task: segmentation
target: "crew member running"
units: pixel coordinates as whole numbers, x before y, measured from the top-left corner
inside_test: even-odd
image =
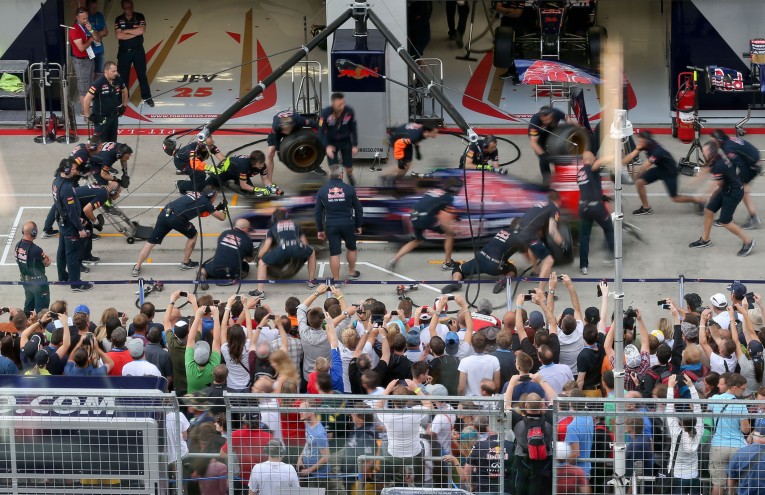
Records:
[[[408,124],[392,129],[390,133],[389,143],[394,153],[394,157],[397,161],[397,168],[394,175],[393,181],[394,183],[406,174],[409,170],[414,156],[419,160],[421,160],[419,148],[419,143],[423,140],[429,138],[435,138],[438,134],[438,130],[434,127],[417,123],[408,123]]]
[[[577,180],[580,192],[578,210],[580,221],[579,239],[580,269],[583,275],[588,274],[589,260],[589,245],[593,222],[597,222],[604,232],[609,250],[612,254],[614,250],[614,234],[613,225],[610,214],[605,207],[603,200],[602,179],[600,173],[602,163],[591,151],[587,151],[583,154],[582,165],[577,174]]]
[[[741,226],[745,230],[755,229],[762,225],[750,194],[751,188],[750,184],[756,177],[760,175],[762,168],[759,163],[760,157],[760,152],[755,146],[748,142],[737,137],[732,138],[726,135],[724,131],[718,129],[713,131],[711,136],[724,153],[737,168],[739,177],[744,187],[744,193],[743,202],[748,212],[748,220]],[[718,227],[720,222],[715,222]]]
[[[358,139],[357,124],[354,110],[346,105],[344,95],[336,92],[331,95],[331,106],[324,108],[319,121],[319,137],[326,150],[329,167],[339,163],[339,154],[342,154],[343,166],[347,175],[349,184],[355,187],[355,180],[353,176],[353,158],[358,152]],[[320,175],[327,175],[320,166],[313,171]]]

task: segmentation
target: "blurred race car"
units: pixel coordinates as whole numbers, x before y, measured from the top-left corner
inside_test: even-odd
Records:
[[[474,237],[478,241],[486,240],[494,236],[499,230],[509,228],[512,222],[533,205],[546,202],[547,196],[544,186],[525,182],[509,176],[486,171],[454,169],[438,169],[423,176],[407,178],[407,182],[400,182],[396,188],[384,187],[358,187],[356,190],[364,209],[364,220],[361,240],[390,240],[409,241],[414,233],[409,215],[414,204],[428,188],[435,187],[448,177],[458,177],[464,180],[464,186],[456,196],[455,209],[458,218],[455,225],[456,244],[469,245]],[[256,209],[242,216],[250,221],[252,227],[251,238],[261,240],[266,235],[270,224],[270,217],[275,208],[280,207],[286,209],[312,243],[318,243],[314,217],[315,195],[305,189],[302,195],[258,204]],[[428,230],[425,235],[427,241],[440,242],[444,236]]]

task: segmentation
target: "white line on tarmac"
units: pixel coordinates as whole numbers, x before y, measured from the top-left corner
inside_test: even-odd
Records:
[[[319,262],[319,269],[317,275],[317,279],[323,279],[324,277],[324,273],[327,262]]]
[[[394,276],[403,280],[413,282],[417,282],[416,280],[405,276],[396,272],[391,271],[381,266],[368,262],[357,262],[358,265],[365,265],[375,269]],[[429,285],[425,284],[419,284],[420,287],[424,287],[440,294],[441,294],[441,290]]]
[[[10,230],[2,256],[0,259],[0,264],[5,264],[8,255],[12,245],[14,238],[15,234],[17,230],[23,214],[25,207],[21,206],[23,207],[19,207],[18,211],[13,224]]]

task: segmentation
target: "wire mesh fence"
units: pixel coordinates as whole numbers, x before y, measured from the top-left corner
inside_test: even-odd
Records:
[[[26,389],[2,389],[0,396],[0,493],[19,494],[57,493],[128,494],[154,494],[170,490],[177,458],[173,458],[173,438],[180,438],[178,404],[173,395],[150,391]]]
[[[556,494],[592,493],[597,494],[757,494],[765,491],[765,403],[761,400],[739,400],[733,395],[736,389],[732,386],[727,399],[676,399],[671,386],[668,399],[665,385],[664,396],[653,399],[601,399],[561,397],[556,400],[553,415],[556,432],[551,489]]]
[[[230,451],[236,456],[236,462],[229,461],[229,486],[231,494],[246,490],[275,493],[277,488],[317,488],[331,495],[350,493],[371,494],[390,489],[417,488],[420,492],[463,489],[475,492],[504,492],[507,455],[504,415],[501,399],[492,397],[456,397],[415,395],[402,385],[394,389],[391,395],[367,396],[333,394],[305,396],[285,395],[254,396],[250,394],[227,394],[226,425]]]

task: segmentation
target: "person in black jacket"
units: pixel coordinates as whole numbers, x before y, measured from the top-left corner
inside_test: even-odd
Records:
[[[341,241],[344,241],[347,249],[348,275],[351,280],[357,280],[360,276],[360,272],[356,268],[357,251],[356,244],[356,235],[362,234],[363,208],[353,187],[343,183],[343,170],[335,165],[330,172],[330,180],[318,192],[316,198],[315,217],[319,240],[328,240],[330,255],[330,266],[333,279],[339,280]]]
[[[291,111],[283,111],[274,116],[271,131],[267,137],[267,143],[268,147],[266,155],[266,178],[270,184],[273,180],[274,158],[280,146],[282,140],[288,135],[305,127],[310,127],[316,129],[317,125],[315,121],[307,119],[298,113]],[[321,175],[325,175],[320,168],[316,171]]]
[[[74,180],[78,173],[76,161],[71,158],[61,160],[58,168],[59,173],[52,185],[52,197],[58,213],[58,222],[60,234],[57,255],[58,281],[69,283],[73,291],[78,292],[87,291],[93,289],[93,284],[89,282],[82,282],[80,278],[81,244],[88,234],[81,221],[81,208],[74,191]]]
[[[345,99],[342,93],[337,92],[331,94],[331,106],[323,108],[319,122],[319,137],[326,150],[329,166],[340,163],[338,155],[342,155],[343,166],[346,170],[348,181],[351,185],[356,185],[352,174],[353,158],[358,152],[358,136],[356,119],[354,110],[345,104]],[[320,175],[327,175],[319,166],[314,172]]]

